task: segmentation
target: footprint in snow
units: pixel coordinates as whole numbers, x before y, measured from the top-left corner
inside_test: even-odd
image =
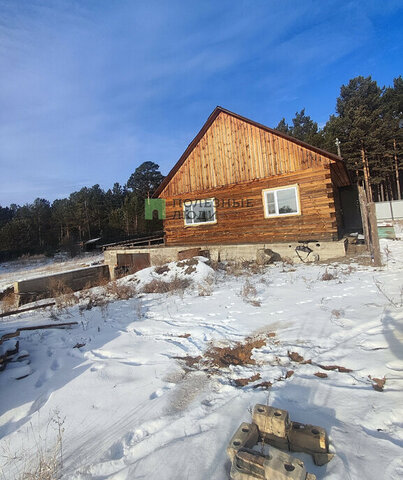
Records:
[[[39,388],[53,377],[53,371],[50,369],[46,369],[46,371],[41,374],[35,385],[36,388]]]
[[[398,360],[393,360],[395,361],[388,362],[385,366],[391,370],[401,372],[399,371],[403,371],[403,366],[402,362]]]
[[[29,411],[28,415],[31,415],[38,411],[46,404],[49,399],[51,395],[51,391],[46,391],[41,394],[33,403]]]
[[[164,393],[162,389],[159,389],[157,390],[151,394],[149,398],[151,399],[149,400],[151,400],[161,397],[163,394]]]
[[[50,368],[54,371],[55,371],[61,368],[61,362],[59,360],[55,359],[54,359],[52,363]]]

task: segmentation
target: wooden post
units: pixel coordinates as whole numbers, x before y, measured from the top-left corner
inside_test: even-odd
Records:
[[[367,200],[366,195],[364,189],[361,185],[357,184],[358,189],[359,199],[361,215],[363,228],[363,232],[366,246],[368,251],[369,249],[370,251],[369,232],[368,214],[367,209]]]
[[[366,157],[366,153],[364,147],[362,147],[361,150],[361,156],[363,164],[363,169],[364,179],[366,194],[368,202],[372,202],[373,198],[372,197],[372,188],[370,182],[370,177],[367,159]]]
[[[371,253],[373,258],[373,262],[375,266],[382,266],[382,262],[380,248],[378,232],[376,213],[375,202],[370,202],[367,206],[368,213],[368,217],[370,236]]]
[[[397,190],[397,199],[399,200],[402,198],[401,195],[400,181],[399,174],[398,160],[397,153],[396,141],[394,138],[393,142],[394,148],[394,161],[396,182]]]

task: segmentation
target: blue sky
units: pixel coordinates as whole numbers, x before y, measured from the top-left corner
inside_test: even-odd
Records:
[[[153,161],[159,164],[164,175],[168,172],[215,107],[219,105],[272,127],[284,116],[289,120],[302,107],[322,126],[334,109],[340,86],[356,75],[372,76],[380,85],[391,84],[394,77],[402,74],[403,44],[403,2],[399,0],[370,1],[294,0],[147,1],[125,0],[0,0],[0,205],[21,204],[42,197],[52,200],[66,196],[75,190],[98,183],[104,188],[110,188],[116,180],[123,184],[142,161]]]

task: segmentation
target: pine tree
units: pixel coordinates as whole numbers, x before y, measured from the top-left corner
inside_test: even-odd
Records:
[[[305,114],[305,107],[300,112],[296,112],[295,116],[292,120],[292,124],[291,126],[287,124],[285,118],[281,119],[279,123],[275,129],[279,131],[287,134],[314,146],[322,147],[323,143],[322,135],[317,123],[313,121],[311,117]]]
[[[383,90],[369,77],[365,78],[360,76],[351,80],[348,84],[341,87],[340,94],[336,104],[336,110],[337,116],[332,116],[326,126],[324,134],[326,145],[330,143],[329,132],[333,138],[333,143],[336,137],[340,139],[342,146],[342,153],[348,168],[356,173],[357,180],[364,179],[367,195],[372,201],[372,184],[376,180],[372,176],[371,170],[376,167],[380,147],[377,132],[381,127],[381,98]]]
[[[159,170],[159,166],[153,162],[148,161],[141,164],[130,177],[127,183],[127,187],[133,191],[137,195],[143,197],[151,196],[152,194],[160,184],[164,178]]]
[[[388,172],[391,179],[391,183],[394,187],[395,196],[398,200],[402,198],[402,192],[400,178],[400,174],[403,167],[402,153],[403,145],[403,80],[401,76],[394,79],[394,86],[386,89],[382,99],[382,131],[380,132],[383,145],[383,155],[388,165]]]
[[[290,131],[290,127],[286,122],[285,118],[283,117],[275,128],[277,130],[283,133],[287,134],[291,134]]]

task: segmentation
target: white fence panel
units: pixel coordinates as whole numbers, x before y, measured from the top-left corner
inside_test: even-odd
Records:
[[[376,209],[376,214],[378,223],[385,222],[389,222],[397,220],[403,220],[403,200],[393,200],[395,201],[379,202],[375,203]]]

